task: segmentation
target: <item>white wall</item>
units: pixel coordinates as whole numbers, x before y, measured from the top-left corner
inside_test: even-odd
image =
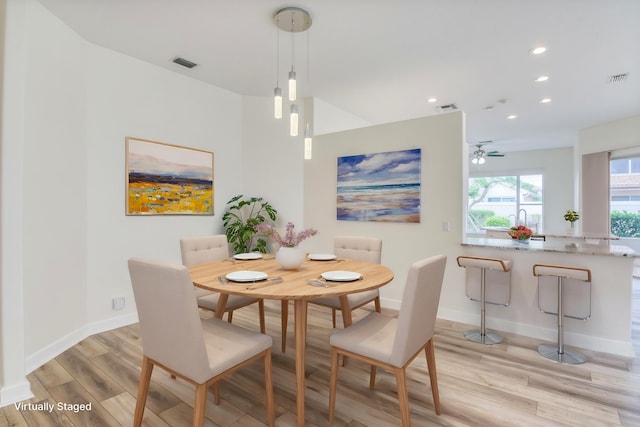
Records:
[[[179,239],[183,237],[223,232],[221,218],[226,201],[242,187],[242,181],[234,179],[241,156],[241,97],[235,94],[94,45],[88,45],[86,143],[88,148],[87,165],[87,228],[86,232],[88,257],[87,298],[87,320],[101,330],[100,322],[135,312],[134,302],[125,261],[131,256],[142,256],[180,263]],[[125,136],[131,136],[206,150],[214,152],[214,216],[125,216]],[[127,304],[122,312],[113,312],[111,305],[112,297],[125,296]]]
[[[25,374],[24,347],[24,323],[22,274],[23,256],[22,197],[23,175],[22,171],[24,131],[24,91],[26,31],[26,3],[11,0],[7,3],[3,0],[0,3],[0,28],[4,41],[0,57],[2,65],[1,107],[0,172],[0,228],[1,243],[0,258],[0,407],[32,396]]]
[[[281,228],[289,221],[293,222],[297,228],[302,228],[303,214],[302,196],[303,186],[302,178],[303,163],[305,110],[300,107],[299,133],[297,137],[290,136],[288,114],[283,114],[283,119],[274,119],[273,114],[273,99],[264,97],[244,97],[242,104],[243,149],[241,162],[234,166],[236,177],[244,182],[243,191],[245,196],[263,197],[267,201],[278,211],[278,220],[276,225]],[[301,107],[306,103],[301,102]]]
[[[610,151],[640,146],[640,115],[636,115],[595,126],[581,130],[579,134],[579,154],[581,155],[604,151]]]
[[[442,253],[449,256],[441,302],[441,307],[460,294],[459,283],[461,277],[455,263],[455,258],[460,252],[463,207],[461,195],[463,191],[463,139],[463,113],[457,112],[447,114],[317,136],[314,140],[314,159],[306,161],[304,171],[304,226],[318,228],[319,234],[308,240],[306,247],[310,250],[322,252],[332,251],[334,235],[354,235],[378,237],[383,238],[382,263],[394,270],[395,278],[391,284],[380,289],[383,306],[399,308],[407,272],[411,263],[429,256]],[[421,220],[420,224],[343,221],[336,221],[337,157],[408,149],[422,148],[422,178]],[[442,222],[449,222],[454,229],[450,232],[443,231]]]
[[[238,95],[93,45],[80,38],[34,0],[10,0],[7,17],[13,43],[10,47],[12,64],[3,83],[3,105],[12,105],[11,115],[3,108],[3,121],[12,117],[11,126],[3,129],[2,162],[12,166],[3,171],[3,187],[11,178],[11,190],[2,193],[3,251],[2,303],[23,310],[23,318],[15,313],[10,322],[2,322],[2,337],[21,348],[2,346],[2,370],[21,373],[30,371],[90,334],[137,320],[126,261],[131,256],[150,257],[180,263],[179,237],[222,232],[221,218],[225,202],[244,188],[244,178],[238,171],[242,154],[242,98]],[[213,151],[215,155],[214,185],[216,214],[212,216],[173,216],[141,217],[125,216],[125,136],[132,136]],[[112,297],[125,296],[127,306],[121,311],[112,311]],[[16,385],[4,376],[2,389]],[[9,236],[3,230],[10,225],[13,230]],[[18,385],[23,377],[12,380]]]
[[[60,337],[70,334],[84,325],[86,319],[87,275],[86,208],[87,196],[86,192],[87,150],[84,123],[85,111],[86,50],[85,43],[73,32],[38,4],[29,3],[26,31],[29,35],[27,49],[24,99],[25,103],[23,185],[24,205],[23,221],[24,267],[23,271],[25,307],[25,353],[30,355]]]
[[[544,189],[543,200],[544,205],[543,212],[544,227],[541,232],[558,234],[566,232],[566,222],[563,217],[566,209],[579,209],[573,205],[573,148],[568,148],[549,150],[537,150],[507,153],[504,158],[490,158],[482,165],[474,165],[469,162],[469,177],[488,175],[496,176],[529,173],[542,173]]]

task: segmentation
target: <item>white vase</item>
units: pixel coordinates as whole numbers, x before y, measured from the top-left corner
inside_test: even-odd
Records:
[[[277,262],[283,269],[288,270],[294,270],[299,268],[303,263],[305,259],[305,254],[303,250],[299,245],[295,247],[280,247],[277,252],[275,258]]]

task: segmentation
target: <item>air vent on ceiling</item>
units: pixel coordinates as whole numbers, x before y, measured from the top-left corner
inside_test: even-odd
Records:
[[[455,103],[451,103],[451,104],[442,105],[437,107],[438,110],[441,111],[446,112],[453,111],[458,109],[458,107]]]
[[[190,69],[198,65],[197,63],[192,62],[180,57],[177,57],[173,59],[172,62]]]
[[[608,83],[620,83],[626,81],[626,80],[628,77],[629,73],[622,73],[624,74],[611,75],[608,79]]]

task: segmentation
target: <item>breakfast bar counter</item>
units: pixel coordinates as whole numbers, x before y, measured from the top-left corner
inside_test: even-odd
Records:
[[[509,239],[467,238],[462,241],[461,255],[507,259],[513,261],[511,277],[511,301],[508,307],[487,307],[487,322],[489,328],[533,337],[552,342],[556,340],[556,319],[539,311],[537,301],[537,280],[531,270],[534,264],[549,264],[588,268],[592,273],[592,316],[587,320],[565,319],[565,339],[566,345],[632,357],[634,353],[631,338],[631,315],[633,268],[634,261],[640,254],[625,246],[617,244],[612,240],[592,244],[578,236],[574,238],[521,242]]]

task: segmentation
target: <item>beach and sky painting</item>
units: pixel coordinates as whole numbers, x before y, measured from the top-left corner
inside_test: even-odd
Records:
[[[126,138],[127,192],[126,215],[214,215],[213,199],[213,153],[211,152],[133,138]]]
[[[421,170],[421,149],[416,149],[341,157],[337,158],[337,220],[397,222],[420,223]]]

